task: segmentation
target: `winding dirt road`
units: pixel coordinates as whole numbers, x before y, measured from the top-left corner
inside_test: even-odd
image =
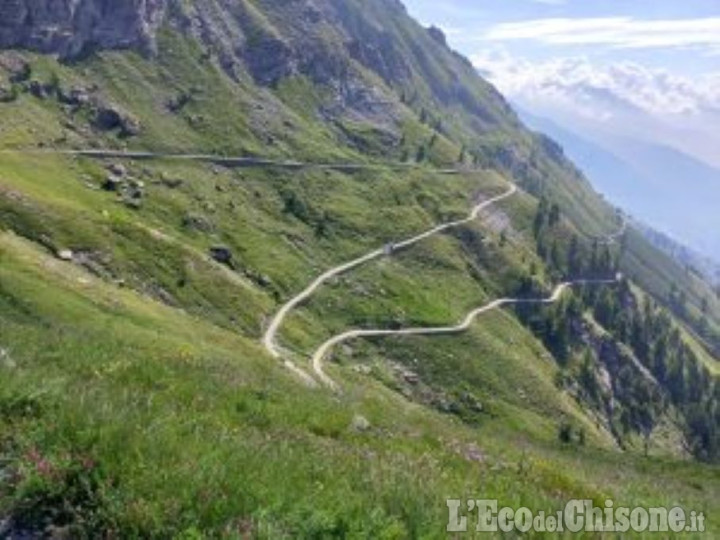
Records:
[[[39,148],[35,149],[0,149],[0,154],[33,154],[40,155],[49,154],[100,159],[126,159],[139,161],[161,159],[204,162],[231,167],[273,167],[295,169],[307,167],[348,171],[384,169],[406,170],[421,168],[418,164],[404,163],[338,163],[306,162],[258,157],[239,156],[235,157],[209,154],[115,150],[111,149],[68,149]],[[373,260],[389,255],[387,248],[381,248],[326,272],[313,281],[306,289],[286,303],[272,319],[263,337],[263,345],[272,356],[283,360],[284,366],[310,386],[317,386],[317,381],[304,370],[290,360],[277,343],[277,334],[285,319],[293,309],[306,300],[321,286],[330,279],[349,271]],[[392,245],[392,252],[407,248],[421,241],[451,228],[457,227],[475,220],[483,209],[516,193],[518,188],[512,184],[506,193],[482,202],[476,205],[467,218],[439,225],[416,236]],[[436,174],[455,175],[470,171],[452,168],[434,170]]]
[[[543,299],[531,299],[503,298],[495,300],[486,305],[475,310],[468,314],[462,323],[455,326],[441,327],[413,328],[394,330],[351,330],[338,335],[330,339],[320,346],[312,356],[312,364],[314,372],[324,384],[334,389],[339,386],[324,372],[323,362],[334,347],[344,342],[360,338],[399,336],[446,335],[461,333],[467,331],[478,316],[507,305],[518,304],[552,304],[557,302],[561,297],[564,291],[570,287],[584,285],[604,285],[617,283],[617,279],[612,280],[580,280],[562,283],[558,285],[550,297]]]
[[[121,159],[142,160],[163,159],[200,161],[233,167],[276,167],[292,169],[310,167],[349,170],[383,168],[410,169],[418,166],[404,163],[390,164],[314,163],[253,157],[230,157],[200,153],[194,154],[92,149],[71,150],[51,149],[17,150],[0,149],[0,154],[34,153],[39,154],[57,154],[100,159]],[[391,245],[391,249],[381,248],[329,270],[317,278],[304,290],[285,304],[272,319],[263,337],[263,345],[272,356],[279,359],[283,358],[283,351],[277,343],[277,334],[290,312],[310,297],[320,287],[329,280],[374,260],[412,246],[425,239],[476,220],[482,211],[489,206],[512,196],[519,191],[514,184],[505,193],[477,204],[466,218],[442,224],[410,238]],[[548,299],[525,299],[501,298],[473,311],[458,326],[401,329],[397,330],[351,330],[330,339],[320,346],[312,357],[313,371],[326,386],[337,389],[337,384],[324,372],[323,361],[335,346],[346,341],[362,338],[398,336],[444,335],[461,333],[468,330],[477,317],[487,312],[512,304],[551,304],[557,302],[568,287],[592,284],[614,284],[618,280],[579,280],[560,284]],[[316,380],[286,357],[283,365],[310,386],[317,386]],[[600,242],[612,244],[625,234],[629,224],[625,218],[619,231],[605,237]],[[468,172],[450,168],[434,172],[451,175]]]
[[[430,169],[418,163],[397,162],[391,161],[369,163],[305,161],[257,156],[229,156],[216,154],[194,153],[140,151],[105,149],[75,149],[41,148],[9,149],[0,149],[0,155],[12,155],[16,154],[35,155],[56,155],[74,157],[82,157],[96,159],[114,159],[144,161],[153,160],[192,161],[208,163],[233,168],[274,168],[295,170],[307,168],[336,170],[346,172],[382,170],[406,171],[415,169],[426,170],[442,175],[456,175],[473,171],[456,168]]]
[[[320,287],[329,280],[371,261],[388,255],[386,249],[380,248],[363,256],[329,270],[317,278],[302,292],[288,301],[271,320],[263,338],[263,344],[270,354],[276,358],[282,358],[282,352],[277,343],[277,335],[279,330],[290,312],[310,297]],[[411,238],[392,245],[392,252],[407,248],[423,240],[452,228],[466,224],[475,220],[482,210],[515,194],[518,190],[514,184],[503,194],[484,201],[476,205],[467,218],[442,224]]]

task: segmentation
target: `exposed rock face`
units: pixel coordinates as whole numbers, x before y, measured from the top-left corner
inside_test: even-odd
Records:
[[[296,70],[290,47],[280,39],[271,35],[261,36],[254,44],[244,47],[242,55],[249,71],[257,83],[263,85],[273,85],[283,78],[293,74]]]
[[[399,144],[399,125],[404,111],[399,98],[411,107],[433,102],[441,106],[464,109],[469,113],[461,119],[471,132],[481,133],[514,118],[509,106],[492,87],[478,84],[477,74],[471,64],[451,51],[442,32],[436,28],[423,28],[411,21],[398,0],[206,0],[193,2],[184,0],[0,0],[0,49],[21,48],[58,55],[63,59],[73,59],[96,50],[130,48],[146,52],[154,51],[156,32],[162,24],[196,40],[204,50],[206,60],[217,63],[229,76],[238,81],[249,80],[262,87],[275,87],[288,78],[301,76],[322,89],[323,98],[316,113],[327,120],[366,124],[385,135],[387,148]],[[103,111],[99,105],[94,127],[105,130],[118,130],[122,136],[135,136],[142,128],[133,118],[109,104]],[[90,95],[62,96],[65,103],[76,105],[87,102]],[[355,144],[356,134],[352,130],[346,134],[351,144],[362,147],[364,139]]]
[[[447,40],[445,35],[443,31],[439,28],[435,26],[428,27],[428,32],[433,39],[438,43],[444,47],[447,47]]]
[[[98,107],[94,121],[95,127],[104,131],[119,130],[119,134],[124,137],[131,137],[139,134],[141,127],[137,120],[117,107],[110,105],[103,105]]]
[[[124,48],[136,48],[146,51],[153,50],[154,32],[161,20],[165,9],[166,0],[0,0],[0,48],[22,47],[45,53],[57,54],[63,58],[75,57],[95,48],[111,49]]]

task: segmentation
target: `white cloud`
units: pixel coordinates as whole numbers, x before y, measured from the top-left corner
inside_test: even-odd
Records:
[[[603,17],[601,18],[550,18],[498,24],[490,29],[484,34],[483,39],[493,41],[531,40],[553,45],[604,45],[622,48],[693,47],[716,48],[720,46],[720,17],[714,17],[691,19],[643,20],[626,17]]]
[[[619,62],[600,67],[583,57],[553,59],[543,62],[531,62],[525,59],[513,57],[501,50],[477,54],[473,58],[474,65],[511,98],[525,104],[551,105],[572,110],[577,113],[597,119],[607,119],[618,111],[638,109],[653,115],[695,115],[705,111],[720,111],[720,73],[690,79],[664,70],[654,69],[632,62]]]

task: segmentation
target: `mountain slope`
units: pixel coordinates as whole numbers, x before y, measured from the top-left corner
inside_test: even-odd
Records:
[[[712,231],[718,224],[712,221],[716,213],[711,203],[719,197],[720,171],[671,148],[617,137],[613,139],[606,137],[599,142],[591,142],[551,121],[524,113],[523,118],[530,126],[553,137],[561,143],[568,154],[582,169],[593,182],[596,187],[611,200],[640,219],[680,239],[694,248],[710,255],[719,254]]]
[[[440,32],[419,27],[397,2],[376,0],[294,2],[225,0],[212,2],[126,3],[130,28],[121,42],[82,39],[84,15],[22,19],[40,24],[53,20],[70,41],[24,42],[12,26],[6,44],[34,48],[1,52],[0,192],[0,476],[0,529],[29,534],[149,536],[368,537],[445,537],[447,498],[486,495],[551,511],[573,497],[621,500],[625,505],[681,503],[709,514],[716,510],[717,467],[698,462],[718,459],[715,359],[705,348],[720,320],[719,304],[706,305],[707,335],[692,334],[708,288],[632,231],[622,243],[606,245],[596,240],[617,231],[622,222],[550,139],[526,131],[498,93],[447,47]],[[478,219],[329,281],[292,313],[279,332],[284,358],[309,371],[309,357],[324,340],[348,329],[449,325],[495,297],[541,297],[569,277],[613,277],[621,266],[635,282],[578,290],[554,306],[488,313],[463,335],[362,341],[338,349],[327,368],[343,392],[309,387],[262,348],[261,338],[272,315],[322,273],[347,260],[465,216],[479,201],[504,193],[515,182],[522,192],[487,209]],[[71,147],[218,155],[214,158],[105,159],[62,153]],[[293,166],[256,165],[221,159],[231,155],[296,161]],[[81,4],[97,16],[116,13],[98,0]],[[684,293],[684,312],[665,298],[673,283],[674,300]]]

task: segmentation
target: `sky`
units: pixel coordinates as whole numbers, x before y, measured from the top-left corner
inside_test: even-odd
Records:
[[[689,76],[716,70],[720,59],[720,1],[716,0],[445,0],[441,3],[434,0],[405,0],[408,10],[425,25],[434,24],[445,30],[451,43],[462,52],[471,57],[495,47],[502,47],[511,54],[525,57],[531,60],[546,60],[559,56],[590,56],[594,62],[605,64],[621,60],[638,62],[650,67],[665,68]]]
[[[669,114],[668,122],[676,126],[699,127],[701,131],[716,121],[720,105],[720,0],[444,0],[405,0],[409,12],[424,25],[434,24],[444,30],[451,45],[471,59],[478,69],[515,103],[545,113],[560,111],[597,120],[619,118],[619,107],[641,111],[659,118]],[[692,142],[704,147],[699,153],[720,168],[720,159],[713,143],[702,142],[705,133]]]
[[[451,46],[469,58],[484,77],[491,81],[520,111],[556,125],[626,159],[636,168],[653,168],[660,156],[673,165],[663,187],[682,190],[697,178],[696,172],[708,166],[720,190],[720,0],[442,0],[403,0],[412,16],[426,26],[434,25],[443,29]],[[697,218],[697,223],[668,228],[661,215],[652,225],[720,259],[720,241],[714,209],[703,215],[694,203],[682,211]],[[653,150],[643,153],[629,149],[640,147]]]

